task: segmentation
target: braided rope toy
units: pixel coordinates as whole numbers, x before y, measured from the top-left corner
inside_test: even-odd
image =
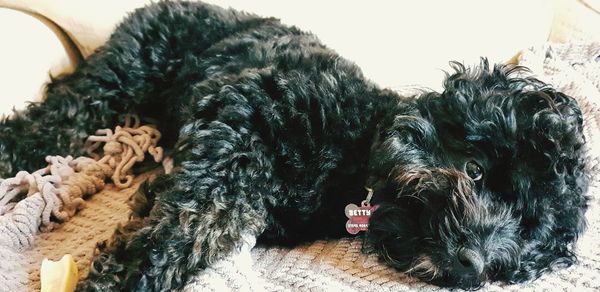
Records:
[[[126,116],[124,127],[117,126],[114,132],[109,129],[99,130],[86,141],[85,151],[92,157],[50,156],[46,157],[49,166],[31,173],[24,171],[18,172],[15,177],[2,180],[0,184],[0,255],[4,247],[18,250],[30,248],[38,231],[49,231],[62,222],[69,220],[84,204],[84,197],[97,193],[104,188],[106,179],[110,178],[117,188],[122,189],[131,186],[133,179],[131,169],[135,164],[144,160],[146,152],[150,154],[156,163],[163,160],[163,148],[156,146],[161,135],[155,127],[148,125],[140,126],[138,117]],[[102,156],[94,152],[104,143]]]

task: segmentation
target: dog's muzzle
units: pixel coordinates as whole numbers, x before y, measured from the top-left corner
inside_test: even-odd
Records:
[[[518,224],[514,218],[511,209],[497,202],[491,202],[481,190],[476,190],[474,182],[463,172],[455,169],[440,168],[426,169],[417,168],[402,172],[395,178],[400,184],[399,200],[405,198],[421,205],[422,210],[417,215],[421,227],[422,237],[432,241],[430,249],[423,252],[427,259],[431,259],[431,265],[435,265],[436,274],[464,289],[477,289],[484,283],[494,261],[514,261],[518,256],[517,236],[518,232]],[[431,278],[432,274],[422,276]]]

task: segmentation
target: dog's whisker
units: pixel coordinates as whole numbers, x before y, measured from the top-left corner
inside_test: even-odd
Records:
[[[410,274],[415,274],[421,277],[428,277],[429,282],[430,281],[436,278],[440,272],[439,268],[435,265],[429,256],[425,255],[420,255],[415,261],[413,265],[409,269],[404,272]]]

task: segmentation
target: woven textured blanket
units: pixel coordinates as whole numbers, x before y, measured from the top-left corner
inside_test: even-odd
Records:
[[[357,238],[348,238],[332,241],[320,241],[290,249],[277,247],[255,246],[254,238],[248,238],[244,247],[240,252],[201,272],[188,283],[184,291],[380,291],[421,289],[426,290],[442,290],[416,279],[408,277],[388,267],[374,256],[361,254],[361,240]],[[594,178],[589,193],[592,198],[587,216],[589,227],[578,243],[579,263],[569,268],[546,274],[536,281],[521,285],[489,284],[483,289],[492,291],[509,290],[600,290],[600,251],[597,243],[600,239],[600,137],[600,44],[562,45],[549,44],[523,51],[519,58],[520,64],[529,67],[537,78],[549,83],[578,100],[584,113],[584,127],[588,143],[589,169]],[[96,242],[109,238],[116,225],[127,220],[128,216],[127,200],[143,176],[133,182],[132,187],[121,190],[109,185],[86,201],[85,207],[64,223],[49,231],[39,233],[31,238],[32,244],[20,249],[7,249],[0,240],[0,291],[34,291],[39,290],[39,267],[44,256],[57,261],[63,254],[70,253],[75,257],[82,278],[86,275]],[[11,278],[2,278],[4,271],[10,271]]]

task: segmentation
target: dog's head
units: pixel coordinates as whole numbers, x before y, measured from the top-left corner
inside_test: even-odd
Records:
[[[585,228],[586,193],[588,180],[584,168],[582,121],[581,111],[574,99],[552,89],[538,80],[514,76],[521,68],[499,65],[491,69],[485,59],[479,67],[469,69],[455,62],[455,72],[447,77],[443,93],[428,93],[415,102],[413,114],[396,116],[392,126],[384,130],[373,146],[370,170],[376,179],[372,179],[380,206],[371,218],[367,241],[374,250],[392,266],[437,284],[473,288],[480,287],[487,279],[520,282],[533,279],[554,267],[570,265],[576,260],[573,250],[575,241]]]

